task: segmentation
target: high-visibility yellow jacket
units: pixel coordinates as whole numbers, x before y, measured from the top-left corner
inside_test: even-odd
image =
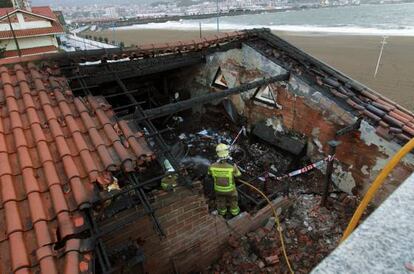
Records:
[[[165,191],[174,189],[177,185],[177,181],[178,177],[177,174],[174,174],[167,176],[161,179],[161,186],[164,191],[165,189]]]
[[[234,177],[238,177],[242,175],[236,165],[232,165],[224,161],[223,162],[219,162],[212,164],[209,168],[209,174],[213,177],[214,183],[214,188],[216,192],[226,193],[231,192],[236,190],[236,186],[235,184]]]

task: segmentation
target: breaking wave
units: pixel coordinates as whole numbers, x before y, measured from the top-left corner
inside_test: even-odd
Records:
[[[375,27],[363,27],[351,25],[327,26],[303,25],[276,25],[275,23],[271,23],[268,25],[260,25],[240,24],[226,23],[220,23],[220,29],[229,31],[232,30],[237,30],[253,28],[269,28],[275,31],[302,32],[328,34],[371,35],[404,36],[414,36],[414,26],[404,27],[393,27],[387,28],[385,25],[383,28]],[[173,21],[162,23],[157,23],[141,24],[116,28],[120,30],[141,29],[157,29],[161,30],[166,29],[194,31],[195,30],[199,30],[199,21],[192,21],[191,20],[178,22]],[[209,31],[216,30],[217,24],[209,22],[201,24],[202,30]]]

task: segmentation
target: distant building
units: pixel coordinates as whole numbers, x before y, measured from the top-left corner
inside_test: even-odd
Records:
[[[9,58],[10,57],[34,55],[48,53],[54,53],[58,51],[57,35],[64,33],[63,28],[58,19],[50,7],[30,7],[27,1],[17,0],[12,0],[13,7],[0,8],[0,47],[4,52],[3,57]]]
[[[115,7],[110,7],[105,9],[106,13],[106,16],[112,18],[117,18],[118,16],[117,8]]]

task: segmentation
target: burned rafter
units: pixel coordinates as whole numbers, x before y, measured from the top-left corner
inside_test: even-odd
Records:
[[[136,189],[136,194],[138,197],[141,203],[144,207],[146,213],[150,215],[152,219],[155,226],[155,228],[159,235],[163,237],[165,234],[162,228],[158,219],[155,215],[155,211],[152,207],[147,196],[141,186]],[[127,174],[126,174],[128,179],[132,185],[139,185],[139,181],[135,173],[129,173]]]
[[[264,79],[241,85],[241,86],[221,91],[222,92],[211,93],[193,98],[175,103],[170,104],[166,105],[156,108],[145,110],[145,115],[140,119],[153,119],[161,117],[167,115],[179,112],[184,110],[189,109],[197,105],[200,105],[217,100],[219,100],[232,95],[241,93],[246,92],[257,87],[270,84],[276,82],[285,81],[289,79],[289,74],[280,75]]]
[[[137,125],[139,126],[140,124],[147,130],[149,134],[153,136],[155,146],[158,146],[153,150],[158,151],[162,151],[162,158],[168,159],[176,171],[180,170],[180,166],[174,157],[170,152],[167,145],[161,135],[159,134],[157,129],[151,121],[143,117],[145,116],[144,111],[141,106],[133,96],[129,92],[126,86],[119,77],[117,72],[112,69],[112,67],[108,66],[107,69],[111,71],[115,77],[118,85],[125,94],[126,99],[129,100],[132,104],[136,104],[135,107],[134,117],[136,122],[139,121]]]
[[[201,54],[200,56],[190,57],[174,56],[177,58],[164,60],[152,59],[153,61],[157,60],[160,62],[154,62],[151,64],[146,65],[142,65],[138,62],[132,61],[116,63],[107,63],[105,67],[109,66],[118,73],[118,77],[121,79],[127,79],[136,77],[140,77],[163,72],[199,64],[204,62],[204,58]],[[97,85],[109,82],[112,82],[116,80],[112,72],[104,70],[101,66],[93,68],[85,68],[81,67],[81,73],[89,76],[87,81],[89,85]]]
[[[149,119],[136,119],[136,125],[147,132],[147,139],[151,140],[150,144],[153,150],[157,154],[157,158],[161,163],[165,158],[170,162],[174,169],[179,175],[179,181],[187,183],[187,179],[180,174],[180,166],[178,162],[172,154],[159,131]],[[122,191],[124,195],[132,194],[137,196],[144,207],[147,214],[149,214],[153,220],[154,226],[160,236],[165,235],[157,218],[154,213],[154,209],[152,208],[148,198],[143,188],[144,184],[141,183],[137,175],[133,173],[125,174],[130,186],[134,189],[127,187],[126,191]],[[120,78],[117,71],[113,70],[113,67],[107,64],[106,69],[111,72],[116,81],[117,84],[123,93],[122,95],[125,101],[126,105],[130,105],[135,108],[134,117],[141,117],[144,115],[144,111],[139,103],[128,89],[125,84]],[[111,200],[116,197],[110,197]]]
[[[188,44],[177,45],[173,51],[172,48],[162,50],[133,48],[121,50],[122,49],[109,49],[91,50],[79,52],[68,52],[54,55],[50,58],[57,60],[60,64],[61,69],[68,70],[72,69],[74,64],[92,62],[128,59],[131,60],[148,60],[148,59],[179,54],[185,55],[194,52],[201,52],[204,54],[209,54],[217,52],[226,51],[236,48],[240,48],[242,41],[241,36],[237,36],[231,39],[224,37],[218,39],[224,41],[217,43],[205,43],[205,41],[198,41],[199,46]],[[257,30],[258,33],[265,30]],[[239,32],[243,36],[245,32]],[[255,36],[255,34],[251,34],[250,36]]]
[[[86,218],[86,222],[89,224],[90,230],[91,235],[90,235],[94,242],[95,246],[95,250],[96,258],[100,267],[101,272],[104,273],[110,273],[112,269],[112,267],[109,259],[108,256],[105,245],[102,240],[101,238],[102,234],[100,229],[97,224],[92,212],[91,209],[87,209],[84,211]]]

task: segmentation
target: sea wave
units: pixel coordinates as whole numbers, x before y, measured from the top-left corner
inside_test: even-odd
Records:
[[[299,32],[303,32],[327,34],[371,35],[394,36],[414,36],[414,26],[399,27],[393,26],[384,26],[366,27],[351,25],[320,26],[314,25],[276,25],[274,22],[267,25],[231,24],[233,23],[220,23],[220,29],[226,31],[246,29],[257,28],[269,28],[276,31]],[[158,23],[140,24],[122,27],[118,27],[119,30],[142,29],[161,29],[186,30],[190,31],[195,30],[199,30],[199,21],[170,21],[163,23]],[[216,23],[212,23],[208,22],[201,25],[202,30],[216,30],[217,26]]]

